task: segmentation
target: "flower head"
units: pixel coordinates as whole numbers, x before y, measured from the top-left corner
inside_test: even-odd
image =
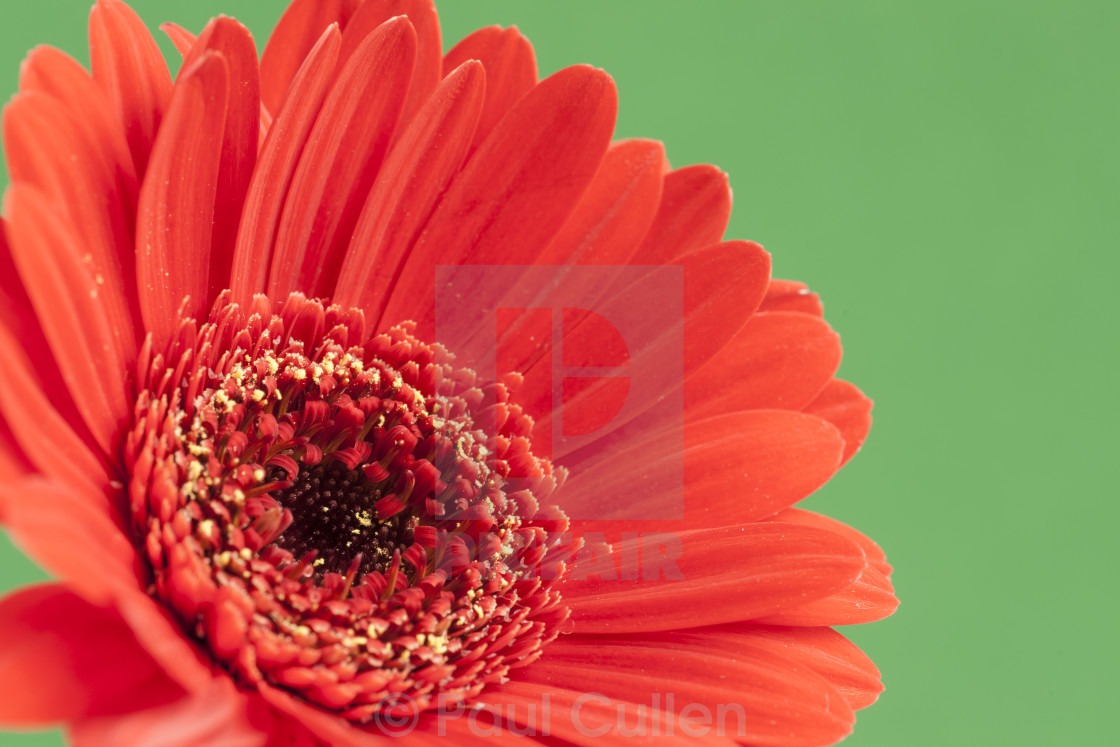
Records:
[[[841,347],[805,285],[771,279],[769,254],[749,241],[721,241],[731,209],[726,176],[709,165],[670,169],[656,141],[613,141],[615,87],[605,72],[577,65],[538,81],[532,49],[516,29],[482,28],[444,53],[431,0],[293,1],[259,60],[251,33],[232,18],[216,18],[199,34],[164,26],[185,59],[174,82],[141,20],[120,0],[98,0],[90,19],[91,73],[54,48],[32,51],[2,125],[11,176],[0,247],[0,463],[10,478],[0,490],[0,517],[14,538],[61,581],[16,592],[0,602],[7,654],[0,675],[27,688],[0,706],[0,723],[17,727],[66,722],[79,741],[96,744],[376,744],[386,737],[486,739],[520,734],[578,744],[600,735],[779,745],[831,744],[882,690],[873,664],[830,626],[880,619],[896,607],[884,554],[858,531],[793,505],[822,485],[860,447],[870,425],[870,400],[835,375]]]

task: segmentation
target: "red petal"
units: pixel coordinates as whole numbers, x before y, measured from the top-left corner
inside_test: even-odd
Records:
[[[5,475],[6,479],[21,479],[34,471],[35,467],[24,453],[7,423],[4,419],[0,416],[0,474]],[[0,499],[0,523],[5,522],[5,511],[2,499]],[[0,412],[2,412],[2,403],[0,403]]]
[[[263,145],[244,204],[231,273],[231,285],[234,301],[248,308],[255,293],[265,293],[275,235],[289,188],[305,145],[334,77],[341,37],[337,26],[332,25],[324,32],[291,83],[290,95],[286,97]]]
[[[61,392],[65,390],[56,362],[51,354],[47,341],[18,272],[8,239],[9,230],[7,221],[0,217],[0,321],[9,332],[28,360],[30,369],[35,371],[37,377],[45,386]],[[69,402],[69,397],[61,397],[59,402]],[[81,422],[79,417],[74,422]]]
[[[6,201],[13,258],[73,399],[100,447],[110,454],[120,434],[120,421],[127,416],[131,408],[126,395],[125,366],[105,305],[98,296],[101,288],[86,262],[87,250],[75,235],[67,220],[50,210],[41,194],[32,188],[16,184],[9,189]]]
[[[552,687],[580,689],[586,686],[591,671],[595,691],[614,699],[666,707],[675,712],[694,703],[704,707],[711,716],[694,727],[698,732],[723,735],[752,745],[811,746],[832,744],[849,733],[856,717],[837,692],[822,676],[764,648],[745,646],[736,651],[722,650],[706,645],[708,636],[677,632],[659,636],[595,637],[569,636],[550,644],[545,659],[518,673],[518,678]],[[679,723],[678,731],[688,727]]]
[[[537,262],[541,264],[626,264],[651,225],[661,198],[662,174],[667,166],[663,144],[647,140],[622,140],[611,144],[592,182],[565,223]]]
[[[261,107],[256,46],[249,30],[232,18],[218,16],[208,24],[184,61],[183,70],[191,70],[207,53],[219,53],[228,65],[228,97],[220,163],[217,178],[209,270],[209,291],[204,308],[208,309],[221,291],[229,287],[234,248],[243,205],[256,160],[261,123],[260,115]]]
[[[772,280],[759,310],[764,311],[787,311],[804,313],[819,317],[823,316],[823,307],[817,294],[810,292],[808,286],[801,282],[782,280]]]
[[[353,235],[334,298],[340,305],[362,308],[371,321],[379,318],[410,247],[435,204],[463,162],[480,112],[485,84],[485,74],[478,62],[467,62],[443,81],[391,152],[370,194]]]
[[[612,80],[603,72],[584,65],[564,69],[542,82],[507,114],[456,177],[424,228],[408,259],[382,320],[387,324],[415,318],[423,332],[430,333],[434,304],[433,271],[435,264],[531,264],[572,210],[596,172],[608,146],[615,119],[617,97]]]
[[[838,379],[833,379],[815,399],[804,408],[804,412],[815,415],[829,421],[839,429],[845,440],[845,448],[841,466],[851,459],[860,448],[866,439],[872,423],[871,412],[874,403],[860,391],[854,384]]]
[[[262,682],[257,685],[260,696],[274,709],[308,730],[318,738],[315,744],[325,743],[337,747],[370,747],[383,744],[390,747],[393,743],[387,739],[363,730],[335,715],[313,706],[285,691],[270,686],[266,683]]]
[[[0,679],[10,684],[0,702],[0,723],[6,728],[44,727],[59,722],[102,716],[112,716],[169,703],[184,695],[182,689],[164,675],[158,665],[145,653],[116,611],[94,606],[57,584],[24,588],[0,600],[0,630],[4,631],[3,648],[0,652]]]
[[[765,651],[789,660],[791,669],[807,667],[823,677],[841,694],[853,709],[864,708],[874,703],[883,689],[879,671],[872,661],[856,646],[839,633],[827,627],[780,627],[738,623],[708,629],[660,635],[661,640],[675,639],[684,643],[702,646],[716,655],[736,656],[744,652]]]
[[[0,410],[14,437],[37,471],[77,489],[84,490],[100,490],[107,486],[110,477],[90,448],[66,421],[40,386],[38,379],[18,342],[4,327],[0,325],[0,357],[5,363],[0,369]]]
[[[89,73],[75,60],[61,51],[49,46],[40,46],[30,52],[20,68],[20,90],[41,92],[53,97],[67,106],[73,115],[83,122],[95,135],[93,139],[101,150],[107,151],[107,159],[121,169],[119,189],[130,188],[130,193],[120,196],[128,210],[134,209],[138,188],[135,169],[123,128],[116,118],[108,100]]]
[[[103,600],[123,589],[136,588],[142,571],[137,553],[116,522],[120,519],[111,517],[112,509],[100,493],[88,489],[80,491],[33,476],[24,480],[0,485],[1,502],[6,506],[5,523],[17,545],[49,571],[65,580],[90,599]],[[97,559],[96,568],[91,568],[91,559]]]
[[[37,91],[47,94],[65,105],[74,117],[84,124],[91,136],[91,140],[116,172],[115,197],[121,204],[130,234],[134,229],[134,217],[139,188],[137,175],[124,130],[114,114],[111,104],[90,75],[79,63],[64,53],[51,47],[41,46],[30,53],[20,69],[20,88],[24,91]],[[133,244],[118,246],[125,285],[131,304],[136,305],[135,282],[135,258]]]
[[[686,486],[686,509],[689,526],[704,526],[751,521],[774,513],[810,495],[829,480],[838,464],[842,443],[836,430],[823,420],[787,411],[754,411],[726,414],[686,426]],[[717,439],[739,444],[742,449],[739,459],[732,459],[730,466],[713,458],[721,450],[709,448]],[[733,505],[737,493],[739,508]]]
[[[890,581],[873,567],[868,566],[850,586],[834,594],[776,614],[758,618],[755,622],[776,625],[821,626],[846,625],[868,623],[882,619],[894,613],[899,604]]]
[[[487,84],[485,105],[470,150],[476,149],[490,133],[508,110],[537,83],[537,69],[535,55],[529,40],[520,33],[516,27],[504,29],[498,26],[491,26],[477,30],[463,39],[448,52],[443,61],[443,71],[453,70],[466,61],[473,59],[480,61],[485,68]]]
[[[217,747],[259,747],[264,744],[265,736],[251,720],[251,700],[227,677],[219,675],[201,692],[182,697],[164,706],[143,710],[139,708],[121,717],[86,719],[72,727],[73,743],[87,747],[119,747],[127,745],[158,745],[162,747],[194,747],[198,745],[211,745]]]
[[[313,48],[330,25],[336,23],[344,28],[350,18],[361,4],[361,0],[293,0],[275,27],[266,45],[260,61],[261,95],[262,102],[270,112],[278,111],[296,74]]]
[[[198,40],[198,36],[184,28],[172,22],[165,22],[159,27],[168,37],[180,55],[185,59]]]
[[[766,408],[801,410],[828,384],[839,365],[842,353],[839,336],[820,318],[796,312],[763,312],[754,315],[719,354],[685,383],[686,407],[690,419],[721,412]]]
[[[131,282],[133,275],[130,205],[123,198],[136,192],[136,183],[130,158],[124,153],[125,162],[114,160],[112,147],[107,148],[97,139],[103,134],[89,125],[96,123],[96,116],[75,118],[62,102],[44,93],[26,92],[17,95],[3,112],[3,137],[12,183],[34,186],[82,236],[82,256],[97,285],[98,301],[105,309],[119,356],[127,364],[134,361],[137,348],[133,315],[138,309],[130,308],[129,299],[136,299],[124,280]]]
[[[89,28],[90,57],[93,77],[105,92],[124,130],[138,175],[144,175],[158,129],[171,96],[171,78],[158,46],[137,14],[120,0],[98,0],[90,15]]]
[[[534,263],[542,265],[584,264],[625,266],[650,227],[660,199],[662,176],[666,163],[662,143],[644,140],[625,140],[612,143],[586,192],[550,244]],[[503,354],[502,366],[526,373],[533,364],[543,359],[551,360],[551,346],[539,344],[537,335],[526,333],[523,320],[498,342]],[[518,399],[535,417],[551,410],[551,374],[530,379]],[[605,267],[596,276],[596,285],[585,292],[585,306],[594,308],[610,290],[617,273]],[[517,307],[520,290],[516,285],[508,290],[511,300],[498,302],[496,308]],[[581,350],[581,343],[574,342],[565,347],[566,354],[574,349],[594,356],[599,350]],[[526,404],[535,398],[536,404]]]
[[[169,338],[178,328],[178,309],[186,301],[185,314],[199,319],[206,309],[214,210],[227,102],[228,66],[223,56],[209,51],[181,75],[153,151],[149,172],[141,188],[137,224],[137,269],[141,306],[147,329],[154,334],[158,343]]]
[[[643,264],[662,264],[691,250],[721,241],[731,213],[731,194],[727,175],[714,166],[701,164],[677,169],[665,175],[661,203],[656,217],[643,243],[636,253],[634,261]]]
[[[656,537],[620,542],[612,556],[577,567],[581,575],[599,574],[608,578],[581,579],[565,579],[562,592],[571,606],[578,633],[617,633],[695,627],[756,618],[827,596],[848,587],[866,565],[860,548],[838,535],[808,527],[770,522],[681,532],[666,538],[666,547],[681,549],[679,557],[662,557],[654,573],[675,575],[675,579],[644,578],[639,557],[643,541],[648,552]],[[622,561],[619,578],[640,580],[612,580],[615,559]]]
[[[39,465],[63,462],[59,469],[39,467],[57,477],[60,472],[79,477],[79,484],[86,485],[90,476],[108,480],[93,454],[96,445],[72,399],[20,277],[7,240],[7,222],[0,218],[0,358],[9,364],[0,374],[0,413],[7,412],[14,435],[25,447],[27,455],[34,454],[33,462]],[[72,434],[57,441],[48,434],[57,428]],[[59,455],[71,453],[71,448],[79,456],[72,465]],[[44,393],[49,391],[53,395],[48,399]]]
[[[166,609],[140,588],[119,591],[115,601],[122,615],[143,647],[159,662],[165,673],[191,692],[197,692],[207,687],[213,678],[213,666],[211,655],[189,640],[184,635],[181,622]]]
[[[687,252],[674,261],[684,266],[685,318],[685,378],[719,351],[746,322],[761,300],[770,275],[770,256],[762,247],[752,242],[730,241]]]
[[[401,129],[410,122],[417,111],[425,102],[442,77],[442,46],[438,16],[434,2],[430,0],[375,0],[362,3],[347,25],[342,44],[340,59],[347,61],[359,45],[372,31],[386,21],[396,16],[406,16],[416,32],[418,41],[416,62],[407,98],[400,116]],[[402,133],[399,127],[397,137]]]
[[[269,279],[269,295],[276,299],[298,290],[313,296],[327,296],[334,287],[348,244],[362,208],[382,162],[408,90],[416,55],[417,36],[406,18],[399,17],[385,23],[365,39],[343,69],[327,97],[301,157],[292,182],[278,230]]]
[[[863,533],[833,518],[811,511],[795,508],[790,508],[775,515],[772,520],[812,526],[831,531],[845,537],[859,545],[864,552],[869,564],[885,576],[889,577],[892,571],[891,565],[887,562],[885,553],[879,545]]]
[[[604,450],[599,460],[573,466],[570,479],[560,495],[569,513],[589,520],[580,524],[593,531],[663,531],[667,529],[718,527],[749,522],[770,516],[813,493],[835,473],[844,444],[837,430],[824,420],[796,412],[759,410],[726,414],[686,424],[684,432],[684,522],[665,523],[680,505],[680,442],[658,432],[624,450]],[[635,492],[629,487],[635,474],[643,474],[643,485],[669,485],[665,493]],[[644,522],[641,517],[658,517]]]

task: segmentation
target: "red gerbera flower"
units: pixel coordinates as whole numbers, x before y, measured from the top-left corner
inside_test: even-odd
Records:
[[[834,376],[841,347],[804,284],[770,280],[768,254],[751,242],[721,240],[731,209],[726,176],[710,165],[670,169],[658,142],[611,141],[617,99],[609,76],[588,66],[570,67],[538,82],[532,47],[515,29],[482,28],[444,54],[431,0],[294,0],[259,60],[250,32],[230,18],[214,19],[199,36],[167,26],[185,61],[174,83],[144,24],[120,0],[99,0],[90,18],[92,75],[54,48],[32,51],[2,125],[10,173],[1,246],[0,516],[17,543],[62,581],[21,590],[3,599],[0,722],[12,728],[65,723],[78,744],[374,744],[390,736],[500,740],[522,734],[561,744],[629,738],[771,745],[818,745],[838,741],[881,690],[876,667],[830,625],[872,621],[896,608],[883,553],[858,531],[792,505],[822,485],[860,447],[870,425],[870,400]]]

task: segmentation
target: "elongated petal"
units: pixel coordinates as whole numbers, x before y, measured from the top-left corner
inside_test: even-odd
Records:
[[[823,677],[841,694],[853,709],[860,709],[872,704],[883,690],[879,671],[872,661],[840,633],[827,627],[795,627],[760,625],[753,623],[736,623],[712,628],[641,636],[663,642],[678,642],[687,646],[699,646],[717,656],[737,657],[746,652],[765,651],[789,660],[788,668],[807,667]]]
[[[828,384],[839,365],[842,353],[839,336],[820,318],[798,312],[764,312],[753,315],[723,350],[686,383],[686,404],[690,418],[721,412],[764,408],[803,409]]]
[[[791,628],[774,628],[767,626],[742,626],[740,633],[758,646],[770,647],[777,653],[809,667],[828,680],[845,698],[853,709],[858,710],[872,705],[884,690],[878,668],[857,646],[835,630],[825,627]]]
[[[139,188],[138,178],[123,127],[116,117],[110,101],[87,71],[77,61],[53,47],[40,46],[30,52],[20,69],[20,87],[22,91],[35,91],[47,94],[65,105],[73,116],[83,123],[107,161],[116,170],[115,199],[119,200],[127,220],[129,235],[134,231],[134,216]],[[120,261],[131,305],[136,303],[134,283],[135,274],[133,245],[117,247],[121,252]]]
[[[180,54],[185,59],[189,54],[198,41],[198,37],[187,30],[173,23],[165,22],[160,27],[167,35]],[[273,119],[272,113],[261,102],[259,114],[259,123],[258,146],[262,146],[271,126]],[[259,75],[257,79],[259,88]]]
[[[417,48],[416,61],[407,97],[400,116],[400,128],[406,127],[442,78],[442,46],[438,16],[433,0],[370,0],[361,4],[348,23],[344,34],[340,59],[347,61],[367,35],[384,22],[396,16],[406,16],[417,34]],[[402,134],[399,128],[397,136]]]
[[[760,311],[787,311],[804,313],[819,317],[823,316],[823,307],[817,294],[811,292],[806,284],[795,281],[781,280],[772,280],[765,297],[760,307]]]
[[[565,597],[571,606],[578,633],[617,633],[693,627],[758,618],[839,592],[856,579],[866,563],[859,547],[836,534],[808,527],[770,522],[678,533],[680,555],[661,558],[652,578],[648,565],[644,574],[634,544],[641,548],[641,539],[619,543],[617,552],[579,568],[584,578],[565,581]],[[610,580],[617,559],[623,564],[617,572],[620,580]],[[661,580],[671,573],[674,579]]]
[[[685,322],[684,356],[685,362],[684,373],[686,378],[712,358],[748,320],[762,299],[770,274],[770,256],[760,245],[746,241],[729,241],[686,252],[674,261],[684,266]]]
[[[277,112],[288,92],[289,87],[309,53],[330,25],[337,24],[344,28],[362,0],[293,0],[270,35],[261,58],[260,69],[262,102],[270,112]]]
[[[166,34],[181,56],[185,59],[198,40],[198,36],[177,24],[170,22],[165,22],[160,25],[160,29]]]
[[[11,345],[11,352],[4,360],[26,362],[24,368],[42,392],[52,392],[49,404],[56,412],[56,417],[79,432],[83,441],[96,449],[95,443],[73,401],[51,350],[46,336],[22,281],[8,239],[8,223],[0,216],[0,323],[6,332],[4,345]]]
[[[335,715],[314,706],[284,690],[278,689],[263,682],[258,684],[258,690],[263,700],[278,712],[286,716],[312,733],[323,743],[338,747],[375,747],[380,744],[389,747],[394,743],[388,738],[380,736],[359,727]]]
[[[542,264],[578,263],[583,264],[626,264],[651,226],[661,197],[662,175],[666,167],[664,148],[660,142],[645,140],[623,140],[612,143],[587,191],[546,250],[537,261]]]
[[[15,185],[8,190],[6,201],[13,257],[60,370],[78,408],[95,439],[105,453],[111,453],[119,437],[121,421],[129,412],[124,380],[126,368],[106,307],[98,297],[101,287],[86,261],[87,251],[66,219],[51,210],[40,193],[27,186]]]
[[[146,327],[162,343],[178,329],[178,309],[186,301],[186,315],[199,318],[205,310],[208,289],[213,220],[227,103],[228,67],[223,56],[210,51],[199,58],[181,77],[154,148],[149,173],[141,189],[137,225],[137,270],[141,307]]]
[[[564,222],[596,172],[608,146],[616,115],[617,97],[613,83],[604,72],[585,66],[568,67],[545,80],[517,103],[474,154],[439,203],[413,249],[383,317],[385,323],[414,318],[420,325],[421,334],[430,334],[434,304],[433,271],[436,264],[531,264],[558,227]]]
[[[181,697],[165,705],[135,710],[119,717],[84,719],[72,728],[74,743],[86,747],[120,747],[124,745],[158,745],[162,747],[194,747],[198,745],[220,745],[224,747],[264,747],[268,735],[251,721],[252,702],[245,693],[237,689],[228,677],[218,675],[207,688],[201,692]]]
[[[183,62],[184,70],[191,70],[207,53],[219,53],[228,65],[228,95],[220,159],[216,183],[212,238],[210,245],[209,289],[204,308],[208,309],[219,293],[229,287],[234,248],[243,205],[256,160],[261,123],[260,88],[256,47],[250,31],[235,20],[224,16],[211,20]]]
[[[529,40],[520,33],[516,27],[504,29],[498,26],[491,26],[477,30],[463,39],[448,52],[443,61],[443,70],[452,71],[468,60],[474,59],[480,61],[485,68],[487,83],[485,103],[470,151],[477,148],[514,104],[537,84],[537,69],[535,55]]]
[[[548,246],[533,262],[540,265],[613,265],[595,273],[595,282],[581,292],[581,303],[584,308],[598,308],[604,297],[619,290],[615,285],[622,267],[627,264],[651,225],[660,199],[663,172],[667,167],[662,143],[644,140],[623,140],[611,144],[587,190]],[[539,342],[552,336],[546,329],[542,335],[528,333],[524,327],[527,318],[507,332],[498,344],[505,365],[510,369],[526,373],[535,362],[550,359],[552,348]],[[551,407],[551,376],[531,376],[527,387],[520,390],[519,399],[522,404],[543,396],[549,400],[543,407],[531,404],[527,409],[536,417]],[[495,302],[495,308],[515,308],[524,304],[524,295],[516,283],[511,283],[506,298]],[[602,346],[572,339],[564,351],[578,351],[595,358]],[[466,347],[473,336],[465,330],[454,335],[456,342]]]
[[[76,489],[100,491],[107,487],[111,477],[86,442],[64,418],[57,407],[57,398],[49,398],[40,385],[35,371],[19,343],[4,326],[0,325],[0,360],[6,362],[0,368],[0,410],[14,437],[37,471]]]
[[[98,0],[90,15],[89,28],[90,57],[93,77],[107,95],[124,130],[138,175],[145,173],[155,138],[171,96],[171,78],[158,46],[142,21],[131,8],[119,0]]]
[[[675,530],[725,526],[753,521],[770,516],[815,492],[835,473],[844,444],[838,431],[824,420],[797,412],[760,410],[728,413],[685,424],[683,448],[666,433],[655,433],[625,449],[607,451],[600,459],[577,466],[560,496],[570,514],[589,520],[578,525],[599,532]],[[636,474],[643,475],[642,485],[666,485],[664,492],[635,491],[632,486]],[[684,520],[666,525],[662,518],[673,518],[683,485]],[[679,478],[683,458],[683,483]],[[608,521],[625,517],[627,521]]]
[[[96,283],[100,302],[104,307],[114,335],[114,344],[125,364],[134,361],[137,348],[134,314],[138,309],[130,284],[133,272],[130,207],[121,198],[135,193],[136,185],[130,158],[125,154],[126,162],[117,161],[111,148],[105,148],[99,140],[100,133],[89,126],[97,118],[79,119],[69,112],[66,105],[48,94],[32,91],[17,95],[3,112],[3,137],[12,183],[31,185],[41,192],[81,235],[86,263]]]
[[[172,702],[184,693],[143,650],[116,611],[91,604],[60,585],[51,584],[24,588],[0,600],[0,628],[5,632],[0,651],[0,679],[10,684],[0,702],[0,724],[8,728],[44,727],[60,722],[100,716],[115,716]]]
[[[269,280],[269,294],[276,299],[298,290],[313,296],[325,296],[333,289],[354,227],[383,160],[410,84],[416,55],[417,36],[407,19],[397,16],[368,36],[343,68],[326,99],[295,172],[277,234]]]
[[[521,672],[518,677],[540,684],[576,689],[585,681],[589,668],[595,668],[594,689],[614,699],[648,704],[656,692],[663,707],[671,700],[678,709],[695,704],[707,709],[704,721],[694,727],[698,733],[716,733],[754,745],[813,747],[832,744],[849,733],[856,717],[837,691],[823,677],[763,648],[745,646],[734,652],[706,647],[704,638],[685,633],[660,636],[595,637],[575,636],[551,643],[548,658]]]
[[[31,52],[20,68],[20,91],[40,93],[51,97],[69,112],[71,120],[80,123],[88,148],[90,143],[104,161],[103,169],[96,169],[88,165],[81,173],[96,174],[103,180],[102,184],[86,184],[72,178],[73,160],[62,165],[67,168],[58,181],[65,193],[84,186],[89,192],[79,195],[74,205],[86,208],[100,203],[103,220],[90,222],[109,230],[107,248],[116,252],[116,257],[99,262],[108,269],[100,274],[106,281],[106,301],[117,308],[113,315],[120,317],[121,309],[126,309],[129,317],[115,330],[127,349],[135,347],[135,342],[127,339],[128,329],[137,335],[141,318],[136,290],[134,241],[135,215],[139,186],[135,167],[123,127],[116,117],[108,99],[87,71],[76,61],[61,51],[42,45]],[[112,284],[113,266],[119,267],[119,283],[111,293],[108,287]],[[40,361],[36,369],[49,380],[46,372],[53,364],[47,365]],[[97,160],[76,154],[79,162]],[[86,225],[87,221],[75,219],[75,225]],[[9,159],[10,176],[14,163],[14,159]],[[66,199],[58,192],[55,199]]]
[[[351,241],[335,295],[335,301],[341,305],[362,308],[368,320],[379,318],[413,241],[435,204],[463,162],[480,112],[485,84],[484,72],[478,62],[467,62],[443,81],[389,156],[365,205]]]
[[[634,262],[646,264],[664,263],[691,250],[721,241],[731,213],[731,194],[727,175],[714,166],[701,164],[677,169],[665,175],[661,203],[656,217],[643,243],[636,253]]]
[[[757,619],[759,623],[778,625],[809,626],[823,626],[846,625],[867,623],[882,619],[894,613],[899,605],[891,581],[873,567],[868,566],[853,583],[846,588],[827,597],[809,602],[803,605],[771,615]]]
[[[109,599],[120,590],[138,587],[141,574],[140,561],[134,548],[125,536],[114,511],[98,492],[75,489],[34,476],[20,481],[5,482],[0,488],[6,508],[5,523],[14,540],[27,554],[89,598],[100,601]],[[90,561],[97,558],[97,570],[91,570]]]
[[[289,95],[285,98],[264,142],[245,202],[238,234],[231,273],[231,287],[234,301],[247,308],[254,294],[265,292],[275,236],[289,188],[303,150],[334,77],[341,37],[337,25],[331,25],[323,33],[292,81]]]
[[[6,475],[6,479],[22,478],[35,471],[34,465],[24,453],[7,422],[0,415],[0,474]],[[2,499],[0,499],[0,523],[4,522],[5,511]]]
[[[885,576],[889,577],[892,571],[891,565],[887,562],[885,553],[879,545],[863,533],[833,518],[811,511],[795,508],[791,508],[774,515],[773,520],[777,521],[802,524],[828,530],[846,537],[859,545],[864,552],[869,564]]]
[[[200,692],[209,686],[214,677],[213,664],[210,654],[184,635],[181,622],[171,614],[165,606],[155,601],[145,590],[136,588],[120,591],[115,599],[116,606],[142,646],[159,664],[167,675],[189,692]]]
[[[845,448],[841,466],[853,457],[865,441],[871,426],[871,411],[874,403],[860,391],[854,384],[838,379],[833,379],[815,399],[804,408],[805,412],[828,420],[839,429],[845,440]]]

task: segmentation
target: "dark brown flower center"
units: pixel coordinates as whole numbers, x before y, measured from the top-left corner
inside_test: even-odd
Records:
[[[361,555],[357,571],[361,576],[376,571],[384,574],[390,567],[394,553],[404,553],[413,543],[413,531],[417,523],[416,517],[402,513],[383,519],[378,517],[376,503],[385,497],[384,492],[360,471],[350,469],[337,461],[302,470],[290,487],[271,493],[281,508],[291,512],[292,523],[273,543],[298,559],[314,553],[312,564],[318,577],[327,572],[346,574],[355,558]]]

